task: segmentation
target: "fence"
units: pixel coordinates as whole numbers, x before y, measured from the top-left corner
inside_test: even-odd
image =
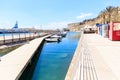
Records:
[[[20,42],[27,41],[40,37],[47,35],[47,33],[14,33],[6,34],[2,33],[4,34],[0,34],[0,45],[2,45],[7,44]]]

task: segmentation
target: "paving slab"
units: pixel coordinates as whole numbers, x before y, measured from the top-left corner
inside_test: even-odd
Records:
[[[120,53],[119,55],[120,49],[120,41],[112,41],[107,38],[105,38],[99,35],[95,34],[84,34],[84,39],[86,42],[85,44],[89,50],[89,52],[92,57],[96,72],[98,79],[99,80],[120,80],[120,75],[119,77],[120,71],[120,67],[119,63],[120,59]]]
[[[120,80],[120,41],[112,41],[107,38],[105,38],[97,34],[83,34],[78,44],[78,46],[75,52],[72,60],[67,73],[66,76],[65,80]],[[79,62],[78,60],[79,58]],[[79,56],[80,55],[82,56]],[[76,76],[77,75],[79,76]]]

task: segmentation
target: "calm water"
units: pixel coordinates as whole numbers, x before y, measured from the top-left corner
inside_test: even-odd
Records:
[[[80,33],[74,32],[69,32],[66,37],[67,38],[63,38],[62,41],[63,42],[57,43],[45,43],[39,57],[38,62],[35,68],[34,73],[32,77],[32,80],[64,80],[66,74],[70,63],[75,50],[80,36]]]

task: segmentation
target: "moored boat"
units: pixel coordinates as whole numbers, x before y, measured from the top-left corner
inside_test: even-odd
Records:
[[[49,37],[51,38],[46,38],[45,41],[50,42],[60,42],[62,40],[58,38],[53,38]]]
[[[67,35],[67,32],[60,32],[56,35],[64,37]]]
[[[55,35],[51,36],[51,38],[62,38],[62,36],[58,35]]]

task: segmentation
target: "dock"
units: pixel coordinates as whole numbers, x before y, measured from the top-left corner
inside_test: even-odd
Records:
[[[28,43],[27,43],[15,50],[1,57],[0,66],[0,80],[18,80],[28,64],[31,62],[31,59],[40,45],[42,44],[45,38],[51,36],[49,35],[39,38],[37,38],[33,40]]]
[[[66,80],[120,80],[120,41],[112,41],[107,38],[103,38],[103,37],[97,34],[82,34],[82,35],[78,44],[78,46],[75,52],[72,60],[67,73],[65,79]]]

